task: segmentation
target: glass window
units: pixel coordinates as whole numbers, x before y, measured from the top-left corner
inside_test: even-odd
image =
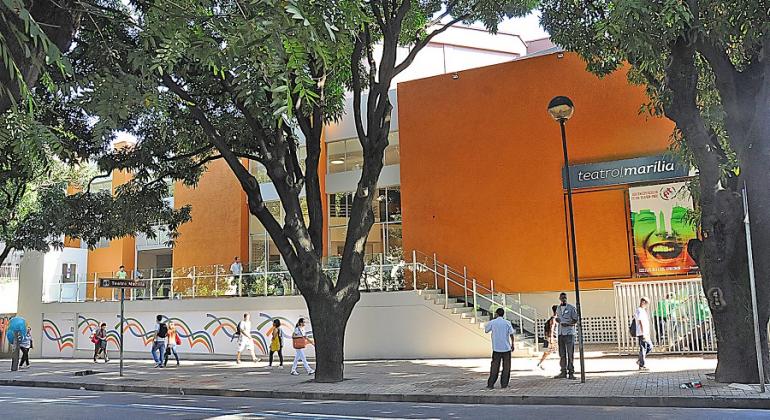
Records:
[[[362,169],[363,163],[363,154],[362,147],[358,138],[348,139],[327,143],[327,173],[335,173],[358,170]],[[400,162],[399,136],[397,131],[389,134],[389,145],[385,148],[383,161],[385,165],[394,165]]]

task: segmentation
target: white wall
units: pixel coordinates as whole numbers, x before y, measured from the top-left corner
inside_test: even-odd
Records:
[[[42,289],[45,300],[57,300],[61,297],[62,300],[76,300],[76,296],[83,300],[86,291],[84,282],[86,281],[88,250],[80,248],[72,248],[66,247],[59,250],[52,249],[43,256],[43,278]],[[69,264],[76,264],[77,282],[72,284],[67,284],[61,288],[61,293],[58,285],[61,279],[62,267],[64,263]],[[26,257],[22,262],[22,267],[26,262]]]
[[[473,324],[447,313],[439,306],[413,292],[364,293],[354,310],[346,332],[345,354],[348,360],[381,358],[396,359],[464,357],[487,357],[490,347],[489,339]],[[217,320],[237,320],[244,311],[252,315],[253,330],[265,336],[269,325],[259,326],[258,319],[263,321],[276,317],[284,318],[285,325],[308,313],[304,299],[298,296],[279,297],[223,298],[177,300],[135,301],[126,302],[126,319],[132,319],[133,330],[125,330],[128,357],[149,358],[149,346],[141,339],[151,328],[156,314],[183,320],[188,331],[201,338],[196,344],[186,341],[181,348],[187,358],[215,358],[231,357],[235,350],[235,343],[230,341],[225,327],[216,330]],[[39,293],[43,279],[42,263],[45,258],[39,253],[31,253],[22,265],[20,294],[18,311],[32,327],[33,339],[42,344],[33,348],[33,355],[39,357],[42,351],[48,357],[91,357],[91,345],[88,341],[88,327],[95,321],[107,322],[113,332],[117,333],[119,302],[54,303],[42,304]],[[290,340],[285,340],[286,354],[292,354]],[[207,341],[214,345],[201,344]],[[312,319],[308,328],[312,330]]]

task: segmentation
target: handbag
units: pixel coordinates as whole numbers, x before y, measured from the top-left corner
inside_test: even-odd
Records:
[[[182,343],[180,336],[177,333],[175,336],[175,342],[177,345],[181,345]]]
[[[293,348],[296,349],[304,349],[307,345],[307,339],[303,336],[295,336],[293,337],[292,338],[293,344]]]
[[[99,339],[96,334],[93,334],[91,337],[91,341],[93,344],[97,344],[99,343]]]

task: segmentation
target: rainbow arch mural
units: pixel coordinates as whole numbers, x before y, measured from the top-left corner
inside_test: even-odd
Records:
[[[42,326],[42,332],[45,339],[55,343],[59,353],[61,353],[66,349],[74,349],[74,333],[63,333],[55,321],[48,319],[43,319]]]
[[[237,323],[242,318],[243,312],[196,312],[187,311],[162,313],[163,321],[174,323],[183,344],[177,347],[180,354],[189,353],[218,355],[233,357],[237,348],[237,342],[233,339]],[[52,352],[58,353],[61,344],[65,350],[93,351],[93,345],[90,340],[92,334],[98,329],[101,322],[107,322],[108,351],[118,350],[120,342],[120,316],[115,313],[83,313],[79,314],[59,314],[65,319],[58,321],[48,316],[47,334],[44,338]],[[298,310],[272,312],[251,310],[252,328],[251,334],[255,347],[255,352],[261,355],[268,355],[273,319],[279,319],[281,323],[281,334],[284,339],[284,354],[290,357],[294,352],[290,340],[296,319],[303,317],[307,319],[307,315]],[[124,328],[125,352],[149,353],[152,346],[156,313],[143,312],[126,313]],[[308,354],[312,355],[314,348],[308,347]],[[307,326],[306,330],[310,336],[312,331]],[[71,325],[74,333],[68,334]]]

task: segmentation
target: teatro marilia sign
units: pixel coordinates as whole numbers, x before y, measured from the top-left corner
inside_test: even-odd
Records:
[[[689,168],[682,164],[675,158],[669,155],[651,156],[604,162],[571,165],[569,169],[573,189],[625,184],[630,184],[683,178],[689,175]],[[566,179],[564,179],[564,186],[566,189]]]

